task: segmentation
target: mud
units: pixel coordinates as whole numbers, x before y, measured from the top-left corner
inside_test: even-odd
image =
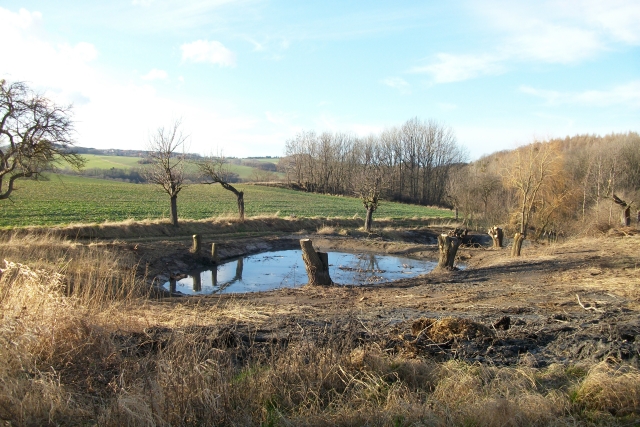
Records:
[[[198,304],[219,304],[230,301],[252,307],[256,314],[250,318],[229,316],[215,325],[203,326],[196,333],[213,346],[235,346],[239,348],[285,346],[304,340],[327,341],[334,335],[350,340],[352,346],[375,345],[390,353],[441,360],[455,359],[493,365],[523,364],[540,367],[554,363],[575,364],[613,359],[640,366],[640,238],[636,233],[625,233],[598,239],[577,239],[554,244],[528,244],[521,258],[509,258],[509,249],[490,249],[484,236],[477,236],[459,251],[458,260],[468,267],[459,271],[436,271],[417,278],[370,286],[306,287],[253,294],[200,297]],[[294,235],[247,240],[218,241],[221,258],[232,258],[243,254],[297,247],[300,238],[309,237],[320,250],[367,251],[436,259],[435,232],[407,233],[394,240],[380,238],[358,239],[335,236],[308,236]],[[152,283],[163,283],[170,275],[211,265],[206,254],[189,254],[190,241],[129,244],[126,249],[136,252]],[[145,342],[152,348],[171,338],[170,331],[149,330]],[[185,302],[185,297],[166,300]]]

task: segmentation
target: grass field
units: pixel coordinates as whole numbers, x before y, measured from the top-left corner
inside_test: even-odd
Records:
[[[48,181],[20,180],[10,200],[0,202],[0,227],[65,224],[81,222],[95,222],[167,218],[169,214],[169,197],[156,186],[61,175],[51,175]],[[245,191],[246,215],[251,216],[277,213],[281,216],[295,215],[299,217],[352,217],[356,214],[364,218],[365,211],[359,199],[353,198],[321,195],[278,188],[238,184],[237,188]],[[178,198],[178,213],[181,218],[200,219],[226,214],[235,214],[237,210],[235,196],[218,185],[208,185],[196,184],[183,189]],[[387,202],[382,202],[374,216],[379,218],[386,217],[396,219],[418,217],[452,217],[451,211],[421,206]]]
[[[98,168],[99,169],[112,169],[110,168],[128,169],[132,167],[138,167],[142,166],[137,162],[142,159],[140,157],[118,156],[97,155],[87,154],[83,154],[82,157],[86,159],[87,162],[85,166],[86,169]]]
[[[140,157],[118,156],[84,154],[81,156],[87,160],[84,170],[97,169],[103,169],[107,170],[112,168],[121,169],[140,168],[145,166],[137,162],[142,159]],[[238,174],[239,178],[245,181],[251,180],[257,169],[249,166],[230,164],[228,166],[231,172]],[[186,172],[196,174],[198,169],[192,164],[187,164]],[[277,163],[280,159],[249,159],[252,161]],[[277,177],[282,177],[283,173],[277,173]]]

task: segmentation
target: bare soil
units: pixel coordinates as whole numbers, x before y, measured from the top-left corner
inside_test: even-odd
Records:
[[[458,263],[465,268],[454,271],[436,271],[420,277],[371,286],[306,287],[237,295],[216,295],[204,297],[174,297],[158,291],[157,296],[170,305],[192,302],[202,305],[220,306],[230,302],[250,308],[252,316],[229,316],[214,324],[201,326],[212,345],[244,347],[275,344],[286,346],[293,342],[327,339],[331,334],[348,335],[355,345],[374,345],[387,352],[413,356],[426,356],[441,360],[455,359],[499,366],[522,364],[541,367],[554,363],[572,365],[614,359],[640,367],[640,235],[634,229],[624,229],[606,237],[573,239],[552,244],[534,243],[524,245],[522,258],[510,258],[508,248],[488,249],[489,237],[477,235],[471,244],[458,250]],[[333,250],[360,251],[407,255],[437,260],[436,233],[427,231],[396,234],[394,240],[377,237],[363,238],[317,235],[292,235],[254,239],[229,239],[217,242],[223,259],[256,252],[296,247],[300,238],[310,237],[318,249],[329,252]],[[168,278],[209,264],[207,254],[190,254],[191,242],[174,240],[117,244],[136,254],[151,281],[156,284],[164,283]],[[144,339],[148,345],[162,344],[170,331],[163,328],[149,328]],[[210,248],[211,241],[204,241],[204,248]]]

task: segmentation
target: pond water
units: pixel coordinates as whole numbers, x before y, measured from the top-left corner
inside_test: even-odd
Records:
[[[290,288],[303,286],[308,280],[300,250],[283,250],[246,256],[220,265],[215,269],[197,272],[181,280],[166,282],[164,287],[169,290],[191,295],[199,295],[217,293],[240,293],[266,291],[285,287]],[[378,283],[413,277],[430,272],[438,264],[434,262],[387,255],[371,254],[358,254],[338,252],[328,253],[330,276],[335,283],[356,285]]]

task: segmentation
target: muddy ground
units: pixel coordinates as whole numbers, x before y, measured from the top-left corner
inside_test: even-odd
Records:
[[[252,316],[235,317],[231,315],[202,332],[216,345],[235,346],[286,345],[307,340],[327,340],[335,336],[346,337],[356,345],[376,346],[387,352],[413,356],[429,356],[438,360],[457,359],[501,366],[520,364],[543,367],[553,363],[574,364],[598,362],[610,358],[640,367],[640,235],[629,228],[600,238],[573,239],[552,244],[542,243],[525,245],[522,258],[510,258],[508,249],[489,249],[487,238],[479,235],[475,244],[459,249],[458,262],[466,268],[456,271],[436,271],[417,278],[370,286],[305,287],[242,295],[217,295],[197,298],[199,304],[219,305],[230,302],[252,308]],[[243,254],[296,247],[300,238],[310,237],[318,249],[329,252],[333,250],[405,254],[418,258],[437,259],[436,232],[398,232],[392,240],[381,237],[359,238],[320,235],[293,235],[246,240],[229,239],[217,242],[223,260]],[[126,249],[137,254],[149,277],[154,283],[164,283],[170,275],[177,275],[208,264],[208,256],[189,254],[190,241],[171,240],[126,245]],[[174,297],[158,292],[164,302],[181,304],[196,297]],[[151,328],[146,332],[151,340],[162,341],[167,329]],[[205,238],[203,247],[208,248],[212,242]]]

